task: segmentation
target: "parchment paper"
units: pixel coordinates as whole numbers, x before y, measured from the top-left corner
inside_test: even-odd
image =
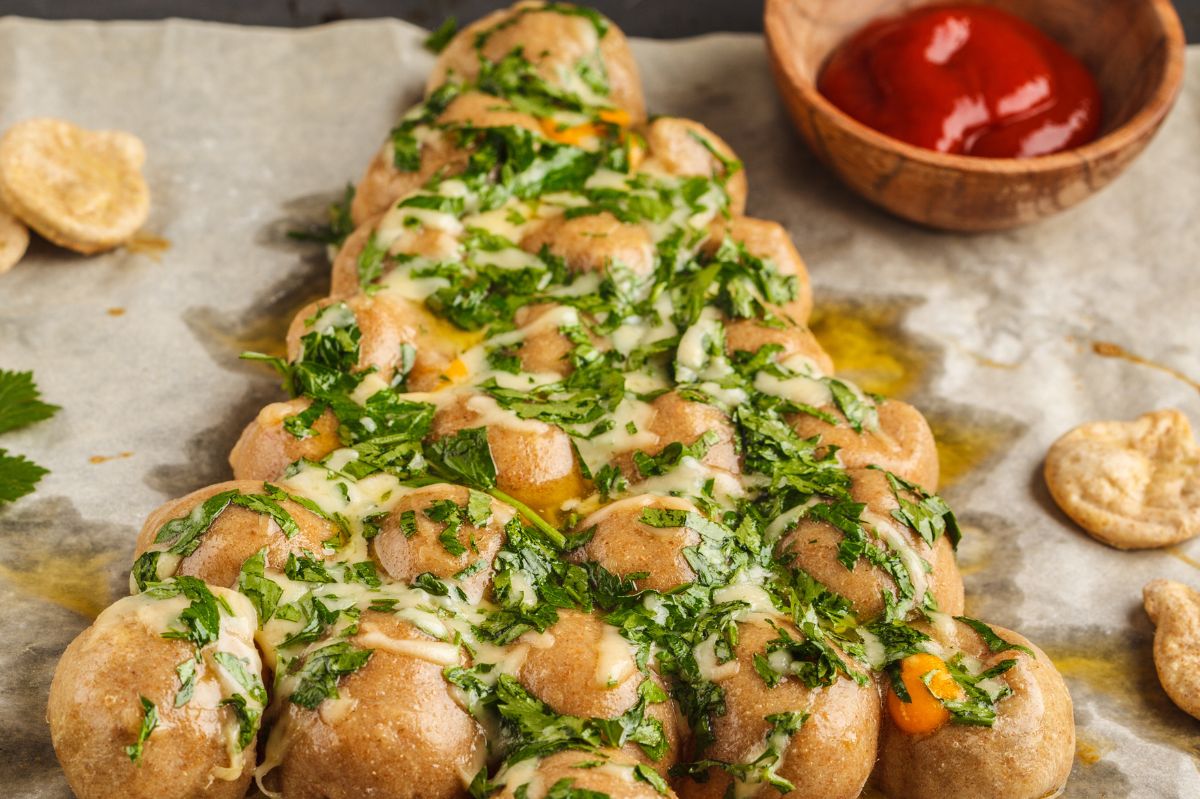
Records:
[[[53,667],[61,651],[98,610],[122,594],[136,530],[149,511],[165,500],[230,477],[225,457],[243,425],[279,392],[268,372],[237,360],[239,349],[278,347],[292,310],[327,289],[327,269],[320,248],[290,242],[286,229],[322,218],[324,205],[360,172],[399,112],[416,99],[433,58],[418,47],[423,32],[399,22],[352,22],[301,31],[259,30],[198,23],[51,23],[0,19],[0,127],[33,115],[61,116],[87,126],[128,128],[146,140],[153,208],[147,230],[173,242],[160,259],[125,251],[85,260],[41,243],[0,284],[0,366],[33,370],[47,397],[65,408],[55,419],[0,440],[52,469],[35,494],[0,513],[0,793],[10,797],[69,797],[49,743],[43,710]],[[1157,407],[1178,406],[1200,423],[1198,390],[1158,369],[1093,354],[1098,339],[1200,378],[1200,147],[1200,50],[1190,53],[1188,88],[1158,139],[1121,180],[1092,201],[1038,226],[997,235],[960,236],[923,231],[885,216],[851,196],[813,162],[782,115],[758,36],[723,35],[673,42],[635,41],[652,110],[698,118],[729,140],[748,165],[751,213],[786,223],[810,266],[817,293],[816,329],[850,377],[903,396],[925,410],[949,445],[944,452],[952,481],[943,491],[969,528],[961,554],[971,614],[1025,633],[1052,654],[1066,675],[1076,704],[1081,751],[1067,797],[1200,797],[1200,724],[1171,706],[1153,675],[1150,626],[1139,604],[1142,584],[1159,575],[1200,585],[1200,574],[1184,557],[1200,558],[1200,541],[1166,552],[1118,553],[1087,538],[1053,507],[1039,474],[1045,449],[1059,434],[1084,420],[1131,417]]]

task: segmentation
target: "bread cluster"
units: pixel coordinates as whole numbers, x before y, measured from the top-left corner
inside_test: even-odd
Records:
[[[235,479],[168,503],[149,518],[138,537],[130,591],[66,649],[55,676],[48,712],[55,748],[75,794],[91,797],[243,797],[255,780],[267,796],[558,799],[786,796],[855,799],[869,782],[891,797],[1044,797],[1064,785],[1075,749],[1070,696],[1048,658],[1021,635],[963,616],[963,584],[954,559],[959,527],[937,491],[938,458],[929,426],[917,409],[842,381],[806,325],[812,302],[806,267],[781,225],[745,216],[746,176],[729,145],[697,121],[646,115],[636,66],[621,31],[588,8],[523,2],[463,29],[441,52],[422,101],[398,122],[339,215],[331,296],[300,312],[290,329],[286,359],[272,359],[291,398],[266,407],[246,428],[230,457]]]

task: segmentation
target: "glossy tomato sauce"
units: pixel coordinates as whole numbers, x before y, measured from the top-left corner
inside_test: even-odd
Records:
[[[990,157],[1034,157],[1073,148],[1096,138],[1102,106],[1096,83],[1083,64],[1037,28],[1011,14],[985,6],[946,6],[921,7],[898,17],[877,20],[847,39],[832,54],[818,78],[818,90],[832,103],[857,120],[894,138],[938,152]]]

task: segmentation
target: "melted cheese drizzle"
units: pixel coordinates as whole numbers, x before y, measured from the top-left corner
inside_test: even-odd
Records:
[[[444,276],[426,274],[445,262],[464,261],[517,280],[525,270],[545,270],[543,257],[522,247],[524,241],[548,221],[593,204],[582,192],[554,191],[535,198],[509,197],[495,208],[463,180],[452,177],[398,199],[380,219],[374,232],[375,246],[405,258],[378,281],[378,295],[410,315],[433,339],[449,333],[465,377],[448,369],[440,390],[401,395],[406,401],[431,403],[440,411],[460,405],[474,417],[470,424],[532,437],[549,436],[555,429],[538,419],[524,419],[476,387],[489,381],[512,392],[557,385],[564,377],[556,372],[514,373],[489,366],[491,352],[592,322],[572,306],[558,303],[522,327],[480,341],[480,335],[460,331],[428,310],[426,302],[453,283]],[[673,363],[651,362],[625,372],[625,394],[608,415],[612,428],[590,437],[571,430],[575,452],[593,474],[617,455],[669,445],[656,434],[653,395],[679,384],[702,392],[728,414],[751,399],[745,388],[728,386],[738,377],[725,348],[724,314],[707,304],[694,324],[680,330],[671,291],[652,297],[653,282],[610,262],[606,275],[590,272],[545,292],[547,302],[596,295],[604,284],[642,303],[637,313],[613,323],[610,335],[595,347],[626,357],[676,339]],[[441,666],[493,664],[479,679],[493,684],[503,675],[519,675],[531,649],[554,647],[554,635],[529,632],[505,647],[479,640],[476,627],[495,607],[456,600],[454,579],[447,597],[397,583],[374,589],[360,583],[304,583],[269,568],[264,575],[281,587],[280,606],[318,600],[331,610],[362,610],[387,599],[391,613],[434,639],[398,639],[365,621],[351,638],[356,645]],[[352,632],[353,616],[342,614],[317,642],[284,647],[306,622],[274,617],[256,630],[254,607],[238,593],[214,588],[236,608],[235,616],[223,618],[217,650],[231,653],[259,671],[263,664],[277,672],[271,707],[276,719],[254,777],[265,795],[264,778],[285,761],[295,731],[286,704],[300,682],[285,666]],[[286,491],[315,502],[323,512],[346,522],[350,539],[324,550],[329,565],[372,560],[363,518],[390,512],[414,489],[382,471],[356,480],[345,472],[360,456],[352,447],[334,451],[322,464],[303,463],[277,482]],[[586,526],[598,524],[619,508],[663,506],[662,497],[702,497],[727,509],[770,482],[766,476],[733,474],[686,455],[671,471],[632,484],[623,496],[587,516]],[[713,180],[700,195],[640,223],[656,246],[680,236],[694,252],[710,235],[710,225],[728,208],[726,190]],[[753,380],[753,391],[811,407],[830,406],[834,397],[813,360],[797,354],[778,364],[782,377],[761,370]],[[600,167],[586,180],[587,191],[629,192],[650,199],[680,188],[683,181],[651,156],[634,175]],[[714,603],[745,602],[733,619],[750,623],[785,618],[762,585],[770,575],[763,569],[745,569],[711,594]],[[597,643],[592,686],[601,689],[616,687],[638,674],[634,648],[617,627],[606,625]],[[862,519],[907,568],[916,592],[905,611],[921,604],[929,588],[928,567],[908,535],[888,518],[866,512]],[[182,597],[152,602],[139,595],[129,599],[120,613],[131,613],[149,630],[163,630],[188,604]],[[498,786],[526,786],[527,799],[543,799],[550,789],[538,771],[539,759],[531,758],[503,768],[494,779]],[[718,662],[716,633],[702,640],[693,650],[701,679],[719,683],[740,673],[739,659]],[[217,709],[221,699],[243,691],[233,676],[210,661],[212,679],[197,687],[194,700]],[[552,81],[595,106],[609,103],[575,69],[559,64],[544,68]],[[235,780],[245,767],[232,712],[225,710],[224,733],[230,764],[213,770],[216,779]],[[320,721],[332,727],[352,720],[359,700],[343,691],[316,706]],[[314,317],[311,329],[324,333],[356,322],[347,304],[337,302]],[[767,542],[777,541],[802,519],[815,498],[778,515],[763,531]],[[488,740],[499,740],[499,720],[473,706],[463,690],[450,685],[450,694],[484,726]],[[525,607],[539,603],[533,575],[510,570],[510,589]],[[583,18],[571,18],[572,34],[583,37],[595,66],[603,69],[595,27]],[[390,385],[379,374],[368,374],[350,398],[361,407]],[[772,747],[785,758],[790,736],[781,732],[755,745],[744,756],[748,764]],[[857,631],[872,666],[882,665],[887,653],[881,641],[861,626]],[[479,746],[459,772],[465,787],[488,761],[487,746]],[[424,123],[413,130],[420,144],[444,146],[450,134]],[[650,591],[641,601],[658,624],[668,621],[667,601]],[[600,495],[567,499],[562,509],[591,509],[600,505]],[[735,781],[733,796],[746,799],[760,791],[758,782]],[[610,762],[597,768],[632,783],[632,768]],[[159,559],[160,577],[175,573],[181,558],[165,553]],[[589,125],[592,117],[562,112],[554,117],[563,124]],[[789,671],[789,654],[775,651],[768,660],[782,675]],[[943,638],[955,622],[943,614],[930,614]],[[404,204],[419,197],[460,213]],[[895,446],[886,432],[875,427],[870,433]],[[96,622],[98,627],[116,620],[107,610]],[[649,536],[670,532],[644,525]],[[420,241],[419,255],[404,251]],[[368,428],[373,422],[365,412],[360,422]],[[859,387],[846,383],[863,400]]]

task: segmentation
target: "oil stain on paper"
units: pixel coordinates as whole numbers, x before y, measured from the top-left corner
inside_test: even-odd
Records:
[[[1027,426],[1013,417],[980,408],[958,404],[931,395],[930,386],[940,370],[946,348],[931,338],[911,333],[904,327],[907,314],[924,300],[901,295],[869,298],[832,296],[818,297],[810,323],[813,333],[832,358],[838,375],[853,381],[865,391],[914,403],[930,423],[938,450],[941,475],[941,490],[951,489],[950,499],[976,484],[989,464],[1023,433]]]
[[[0,517],[0,593],[8,620],[4,645],[0,650],[0,727],[0,784],[4,796],[69,796],[53,752],[45,719],[45,703],[55,666],[66,645],[106,607],[127,590],[127,571],[136,529],[130,526],[84,519],[67,496],[39,496],[8,509]],[[60,785],[58,793],[46,793]]]

